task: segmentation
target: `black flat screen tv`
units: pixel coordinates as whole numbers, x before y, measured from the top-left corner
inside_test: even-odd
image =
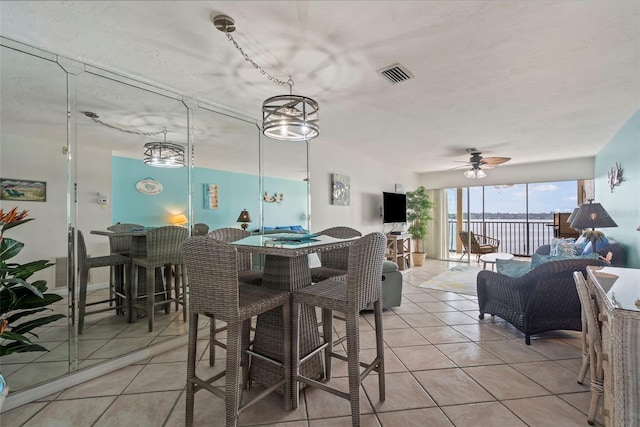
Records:
[[[404,223],[407,219],[407,209],[406,194],[383,192],[383,223]]]

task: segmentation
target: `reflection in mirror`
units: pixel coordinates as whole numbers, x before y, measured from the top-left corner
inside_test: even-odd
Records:
[[[7,261],[21,264],[40,259],[47,260],[55,264],[27,279],[31,283],[36,280],[47,280],[48,292],[59,292],[64,296],[63,300],[49,306],[55,313],[68,314],[69,301],[67,297],[67,157],[64,151],[67,145],[66,74],[57,63],[0,46],[0,166],[1,190],[0,207],[6,212],[15,206],[20,210],[28,210],[28,216],[34,220],[6,231],[4,236],[25,243],[19,254]],[[69,370],[69,316],[32,330],[39,336],[33,340],[50,352],[30,352],[9,354],[0,359],[1,370],[13,392],[65,375]],[[46,191],[34,201],[28,201],[28,185],[38,185]],[[30,315],[15,323],[51,315],[51,310]]]
[[[274,229],[286,232],[295,232],[310,231],[308,168],[308,142],[284,142],[262,137],[263,172],[262,199],[264,203],[263,212],[263,221],[265,232],[269,232]]]
[[[199,224],[198,228],[206,226],[209,231],[220,228],[242,226],[237,221],[241,212],[247,209],[251,222],[246,223],[249,230],[259,228],[260,206],[259,128],[253,123],[236,118],[226,114],[217,113],[202,105],[195,110],[194,149],[194,165],[192,181],[193,195],[192,207],[193,211],[193,224]]]
[[[117,224],[132,224],[150,229],[170,225],[187,226],[189,196],[188,167],[172,168],[153,167],[143,162],[144,145],[149,142],[162,142],[166,139],[187,149],[187,111],[184,102],[85,71],[77,76],[78,99],[77,152],[72,169],[76,171],[77,193],[77,227],[83,234],[89,259],[119,254],[131,259],[149,259],[146,254],[157,249],[162,254],[170,251],[169,246],[160,248],[150,247],[146,235],[111,237],[104,235],[108,228]],[[78,327],[78,366],[82,368],[117,357],[182,334],[186,329],[182,316],[182,305],[168,304],[158,306],[154,315],[153,330],[149,331],[147,314],[142,311],[128,308],[131,303],[144,305],[146,299],[145,274],[137,268],[138,299],[126,284],[131,276],[118,279],[122,266],[90,268],[87,283],[86,312],[101,311],[84,317],[82,330]],[[173,267],[156,268],[156,301],[169,298],[176,293],[172,283],[176,280]],[[83,277],[79,274],[75,289],[84,288]],[[83,255],[78,248],[78,265],[83,266]],[[115,298],[115,301],[88,306],[89,304]],[[122,232],[127,233],[135,231],[128,225]],[[82,293],[78,304],[82,307]]]

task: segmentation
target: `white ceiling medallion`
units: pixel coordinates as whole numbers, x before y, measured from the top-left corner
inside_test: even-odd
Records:
[[[161,183],[151,178],[146,178],[136,183],[136,189],[140,192],[147,195],[157,195],[163,191],[163,187]]]

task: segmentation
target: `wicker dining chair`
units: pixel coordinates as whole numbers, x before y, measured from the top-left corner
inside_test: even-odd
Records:
[[[600,326],[597,319],[598,310],[596,301],[594,297],[590,292],[586,281],[583,275],[580,271],[575,271],[573,276],[583,310],[582,315],[586,317],[587,325],[587,337],[589,357],[590,375],[590,382],[591,400],[587,420],[588,424],[594,425],[598,406],[604,391],[603,383],[604,373],[603,363],[606,357],[602,349],[602,338],[600,330]]]
[[[295,385],[292,398],[292,408],[298,408],[298,382],[317,387],[350,401],[351,407],[352,425],[360,426],[360,411],[359,388],[365,377],[372,371],[378,372],[379,394],[380,401],[385,401],[384,352],[381,290],[382,267],[386,244],[386,237],[381,233],[375,232],[360,238],[349,247],[347,278],[345,282],[333,279],[325,280],[299,290],[293,293],[292,320],[294,341],[293,348],[293,360]],[[310,355],[325,350],[325,380],[331,380],[331,358],[335,357],[348,363],[349,390],[348,394],[308,377],[303,376],[300,372],[300,345],[299,328],[301,303],[322,308],[323,328],[323,343],[308,354],[302,355],[306,360]],[[359,329],[359,311],[374,302],[374,313],[376,337],[376,358],[370,363],[360,362]],[[334,310],[344,313],[346,328],[347,356],[333,352],[332,334]],[[365,368],[364,373],[359,372],[361,365]]]
[[[168,311],[168,302],[175,301],[177,311],[179,303],[183,303],[183,319],[187,321],[187,306],[184,301],[187,295],[183,267],[181,247],[182,242],[188,237],[189,229],[178,226],[166,226],[148,230],[146,234],[146,256],[131,258],[132,265],[131,272],[132,293],[135,297],[133,307],[147,312],[150,333],[153,329],[155,305],[166,304],[164,311]],[[175,296],[171,299],[171,275],[167,274],[166,288],[159,291],[155,286],[155,269],[165,267],[168,271],[175,268]],[[145,269],[144,296],[140,297],[138,290],[139,269]],[[156,301],[156,294],[165,296],[162,301]],[[142,298],[146,300],[144,304],[138,302]],[[182,295],[179,294],[182,287]]]
[[[89,257],[87,251],[85,240],[82,232],[77,229],[77,238],[78,246],[77,253],[79,272],[79,294],[78,317],[78,333],[83,334],[85,316],[115,309],[117,313],[121,313],[124,301],[125,303],[130,311],[130,297],[125,301],[119,298],[116,302],[115,294],[111,295],[106,299],[87,303],[87,293],[89,270],[93,268],[104,267],[121,267],[115,271],[122,272],[114,275],[114,291],[127,297],[131,294],[124,289],[129,284],[124,275],[125,267],[129,265],[130,260],[127,256],[116,254]],[[87,306],[91,306],[109,303],[109,307],[87,311]]]
[[[226,427],[236,426],[238,417],[243,409],[281,387],[284,391],[284,407],[287,411],[291,404],[291,338],[290,293],[238,282],[238,253],[234,246],[211,238],[195,236],[186,240],[182,245],[184,260],[190,285],[188,351],[186,397],[186,426],[192,426],[194,416],[194,394],[202,388],[225,400]],[[239,387],[239,370],[243,367],[243,385],[248,384],[248,372],[249,325],[253,317],[278,307],[282,309],[284,334],[283,343],[283,360],[275,360],[265,355],[255,355],[262,359],[273,363],[282,370],[282,379],[269,386],[251,401],[243,402]],[[206,379],[195,376],[198,321],[200,315],[224,320],[227,324],[226,370]],[[225,386],[223,391],[211,384],[225,375]]]
[[[111,255],[117,254],[126,256],[130,256],[131,240],[131,236],[120,235],[118,236],[109,236],[110,251]],[[115,290],[115,279],[116,275],[123,275],[127,274],[123,266],[111,266],[110,292],[111,298],[113,298],[117,305],[122,305],[123,295]],[[107,230],[118,233],[130,231],[135,228],[142,228],[143,226],[139,224],[129,223],[117,223],[106,228]]]
[[[318,253],[318,256],[320,260],[321,266],[311,268],[312,283],[318,282],[335,277],[342,276],[347,274],[349,248],[346,247]],[[343,226],[339,226],[326,229],[317,234],[337,238],[352,238],[362,236],[361,232],[352,228]]]
[[[238,253],[238,278],[239,282],[260,286],[263,274],[262,270],[252,270],[252,263],[251,254],[247,252]],[[214,230],[207,234],[207,237],[224,242],[230,243],[252,235],[250,231],[234,228],[222,228]],[[216,339],[216,335],[226,330],[226,326],[216,327],[216,318],[210,317],[210,340],[211,344],[209,348],[209,362],[210,366],[215,366],[215,360],[216,346],[226,349],[226,344],[220,340]]]

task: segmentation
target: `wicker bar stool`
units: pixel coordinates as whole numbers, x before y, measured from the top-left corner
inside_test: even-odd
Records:
[[[190,292],[189,305],[189,328],[186,397],[186,426],[192,426],[194,414],[194,392],[204,389],[224,399],[226,403],[226,427],[236,426],[239,414],[243,409],[281,387],[284,387],[284,408],[289,411],[291,404],[291,336],[290,293],[242,283],[238,284],[237,249],[229,244],[206,237],[191,237],[183,243],[184,261],[189,279]],[[227,337],[226,370],[205,380],[195,375],[196,360],[196,350],[199,314],[227,322]],[[284,357],[282,361],[275,360],[265,355],[258,354],[249,349],[249,326],[251,318],[278,307],[282,307],[284,331],[283,350]],[[242,402],[238,383],[240,367],[244,367],[243,378],[247,379],[248,353],[276,365],[282,369],[283,374],[282,379],[271,385],[249,402]],[[224,392],[210,384],[226,375]]]
[[[347,282],[329,279],[299,290],[293,293],[292,320],[294,338],[293,353],[295,380],[321,389],[350,401],[351,407],[352,425],[360,426],[360,412],[359,389],[362,381],[371,371],[378,372],[379,388],[379,399],[385,401],[384,354],[381,289],[382,266],[386,245],[386,237],[381,233],[371,233],[361,238],[349,247]],[[315,380],[302,376],[299,371],[300,364],[320,350],[325,350],[325,376],[328,381],[331,377],[331,356],[348,362],[349,393],[345,393]],[[300,357],[299,312],[301,303],[322,308],[324,343],[307,355]],[[376,336],[376,358],[370,363],[361,363],[359,356],[359,312],[370,304],[374,302],[374,312]],[[333,310],[344,313],[346,327],[347,357],[333,352],[332,333]],[[297,408],[298,400],[297,385],[292,397],[293,409]],[[365,367],[364,373],[360,374],[360,366]]]
[[[255,285],[259,286],[261,284],[263,272],[259,270],[252,270],[252,261],[250,253],[239,253],[237,257],[238,271],[238,278],[239,282]],[[251,235],[250,231],[234,228],[223,228],[214,230],[207,234],[207,237],[227,243],[236,241]],[[215,366],[215,360],[216,346],[226,349],[226,344],[220,340],[216,339],[216,335],[221,332],[227,330],[227,326],[217,327],[215,317],[210,317],[210,340],[211,344],[209,350],[209,362],[210,366]]]
[[[131,240],[131,236],[120,235],[118,236],[109,236],[110,251],[111,255],[117,254],[126,256],[130,256]],[[133,301],[115,289],[115,279],[116,275],[123,276],[127,274],[123,266],[112,266],[111,270],[110,289],[111,297],[115,299],[117,305],[122,305],[122,301],[125,299],[129,302]],[[106,228],[108,230],[117,233],[130,231],[135,228],[142,228],[143,226],[139,224],[129,223],[117,223]],[[127,307],[129,313],[132,307]],[[121,308],[118,312],[122,312]]]
[[[600,326],[597,319],[598,308],[595,298],[590,294],[588,286],[581,272],[577,271],[572,274],[574,279],[583,310],[582,315],[586,317],[587,327],[587,338],[589,358],[591,400],[587,420],[588,424],[593,425],[595,421],[598,405],[604,391],[603,382],[604,373],[603,362],[607,360],[607,356],[602,349],[602,339],[600,330]]]
[[[116,300],[115,294],[110,294],[108,299],[87,303],[87,291],[89,270],[92,268],[105,267],[118,267],[122,274],[116,274],[113,279],[114,281],[114,291],[126,296],[128,301],[129,293],[123,289],[128,285],[128,281],[124,281],[124,267],[129,265],[130,261],[128,257],[117,254],[113,254],[105,256],[88,257],[85,240],[82,232],[77,230],[78,251],[79,283],[79,290],[78,333],[82,335],[84,326],[84,319],[86,315],[99,313],[115,309],[116,313],[120,313],[123,305],[121,299]],[[109,307],[90,311],[86,310],[87,306],[92,306],[109,302]]]
[[[181,244],[188,236],[189,232],[187,228],[176,226],[166,226],[149,230],[146,234],[146,257],[135,257],[131,258],[132,265],[131,272],[132,293],[134,302],[133,306],[146,312],[149,324],[149,332],[153,331],[154,306],[161,304],[167,304],[171,301],[176,302],[176,310],[179,303],[183,303],[183,320],[187,320],[187,308],[184,300],[186,296],[186,285],[184,277],[181,248]],[[170,272],[171,267],[175,267],[175,297],[170,299],[171,287],[171,274],[166,274],[167,279],[166,288],[159,291],[155,288],[155,269],[166,267],[166,272]],[[141,268],[146,270],[145,279],[145,304],[138,304],[139,295],[138,290],[138,276]],[[156,294],[162,294],[165,298],[161,301],[155,301]],[[182,296],[180,296],[180,289],[182,285]],[[165,310],[169,310],[167,305]]]
[[[323,252],[317,254],[322,266],[311,268],[312,282],[316,283],[320,281],[347,274],[347,269],[349,248],[341,248]],[[350,238],[363,236],[359,231],[349,227],[341,226],[325,229],[317,234],[324,235],[336,238]]]

